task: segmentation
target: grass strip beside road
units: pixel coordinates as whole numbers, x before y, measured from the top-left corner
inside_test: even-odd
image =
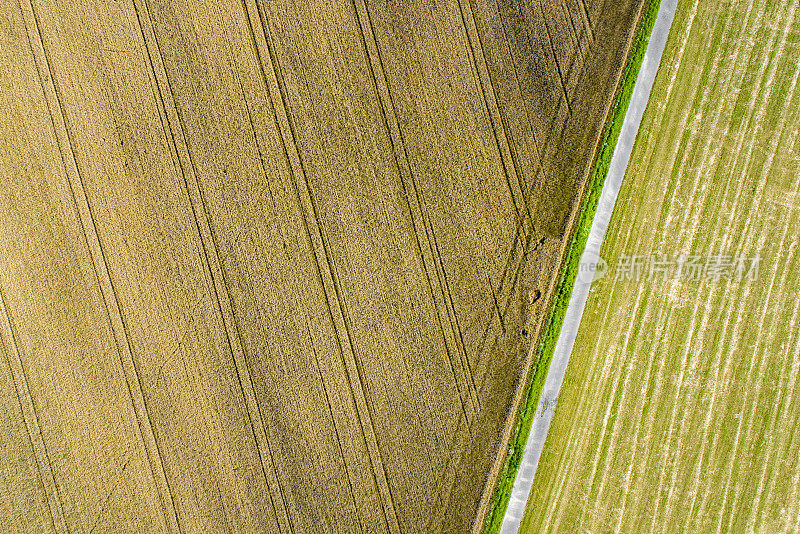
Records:
[[[642,16],[629,58],[622,75],[600,144],[596,161],[591,172],[582,204],[562,266],[546,325],[537,351],[537,355],[518,413],[517,422],[488,512],[483,534],[495,534],[499,532],[511,494],[550,364],[578,272],[580,259],[583,253],[597,208],[599,199],[617,142],[660,5],[660,0],[650,0]]]

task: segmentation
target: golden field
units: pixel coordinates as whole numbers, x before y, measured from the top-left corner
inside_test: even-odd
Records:
[[[556,4],[464,0],[433,2],[247,0],[211,2],[184,0],[81,1],[21,0],[0,7],[0,426],[0,530],[8,532],[458,532],[479,529],[493,490],[536,342],[642,2],[568,1]]]

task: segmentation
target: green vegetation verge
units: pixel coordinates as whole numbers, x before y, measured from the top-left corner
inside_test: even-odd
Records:
[[[660,5],[660,0],[649,0],[640,22],[636,38],[616,92],[614,103],[606,123],[596,161],[591,172],[576,225],[562,265],[556,289],[532,370],[520,407],[515,428],[489,509],[484,528],[484,534],[496,534],[500,530],[537,408],[540,395],[542,390],[578,272],[580,259],[584,250],[595,214],[604,182],[607,175],[617,142]]]

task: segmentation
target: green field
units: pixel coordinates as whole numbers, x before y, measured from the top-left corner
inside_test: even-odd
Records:
[[[612,269],[592,290],[529,501],[522,532],[673,532],[772,532],[800,530],[800,490],[797,392],[800,361],[798,259],[800,202],[798,131],[800,103],[797,90],[800,29],[796,2],[721,1],[681,2],[602,254]],[[643,272],[638,280],[617,280],[624,257],[641,256]],[[704,267],[696,281],[677,268],[682,254]],[[670,266],[666,278],[648,275],[653,254]],[[755,258],[760,258],[759,270],[738,278],[737,267],[752,269]]]

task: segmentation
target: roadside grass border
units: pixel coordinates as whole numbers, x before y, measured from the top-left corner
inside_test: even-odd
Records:
[[[514,431],[484,525],[483,534],[497,534],[501,527],[534,418],[542,390],[578,272],[580,259],[584,251],[604,183],[617,142],[660,5],[661,0],[649,0],[639,22],[639,28],[615,95],[615,99],[604,129],[595,163],[591,172],[580,210],[561,269],[545,327],[531,372],[531,377],[522,398]]]

